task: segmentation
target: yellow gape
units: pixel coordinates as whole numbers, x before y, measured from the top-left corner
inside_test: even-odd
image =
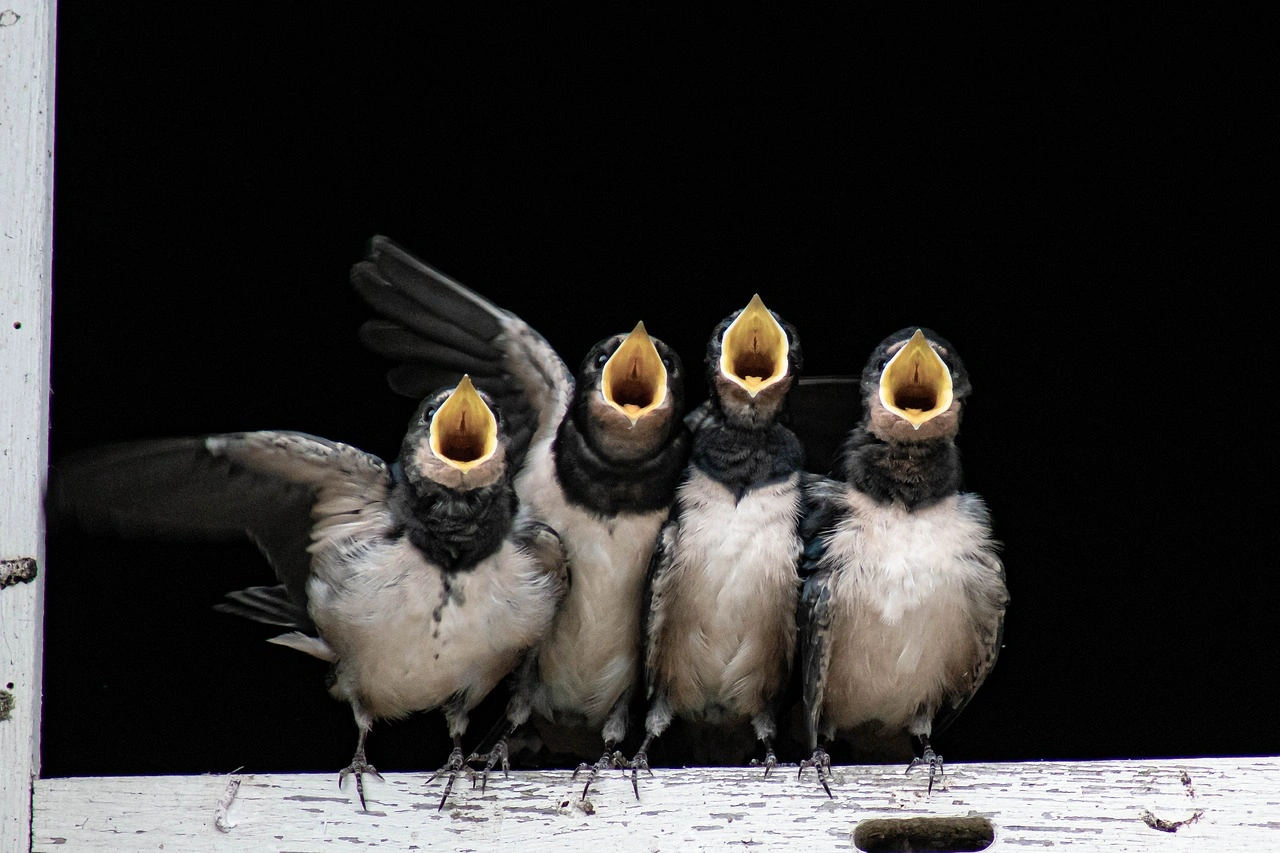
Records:
[[[898,351],[883,369],[880,380],[880,401],[886,409],[909,422],[917,430],[925,423],[949,409],[953,400],[953,387],[951,374],[946,364],[929,344],[921,330],[917,329],[915,333]]]
[[[602,373],[601,393],[605,402],[628,418],[633,426],[644,415],[662,405],[666,397],[667,370],[652,340],[646,332],[643,322],[639,322],[606,363]]]
[[[465,472],[491,458],[497,448],[497,421],[491,410],[477,392],[468,375],[464,375],[460,383],[432,417],[430,429],[430,446],[436,457],[451,466]]]
[[[762,390],[785,377],[788,372],[789,339],[786,333],[756,294],[725,332],[722,340],[721,355],[719,368],[722,375],[739,385],[753,398]]]

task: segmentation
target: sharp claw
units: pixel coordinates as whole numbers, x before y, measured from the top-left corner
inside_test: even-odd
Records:
[[[380,781],[385,781],[375,767],[364,762],[358,755],[348,767],[342,769],[339,774],[338,786],[340,791],[347,776],[354,775],[356,780],[356,787],[362,810],[367,811],[367,805],[364,792],[363,781],[363,775],[367,773],[375,777]]]
[[[454,748],[447,764],[433,774],[427,784],[433,782],[447,771],[449,776],[444,789],[440,803],[436,811],[441,811],[451,791],[459,771],[466,770],[472,776],[474,788],[474,771],[465,763],[460,749]]]
[[[765,768],[764,778],[768,779],[770,773],[777,765],[777,761],[775,753],[770,749],[767,752],[763,762],[753,759],[751,763],[755,766],[763,765]]]
[[[590,787],[599,777],[602,771],[612,768],[625,769],[629,766],[620,751],[612,750],[610,745],[606,743],[605,751],[599,759],[593,765],[582,761],[574,771],[571,778],[575,781],[581,771],[590,770],[580,800],[585,801]]]
[[[638,775],[640,768],[646,770],[652,778],[653,774],[648,765],[645,753],[641,752],[636,755],[628,765],[631,772],[631,779],[633,786],[633,791],[638,802],[639,799],[638,786]]]
[[[811,757],[800,762],[797,779],[802,778],[803,770],[809,767],[813,767],[821,784],[829,798],[833,798],[828,782],[828,774],[827,770],[830,766],[831,760],[829,755],[821,748],[817,748]]]
[[[907,774],[917,766],[928,765],[930,772],[927,793],[931,794],[936,779],[942,777],[944,764],[942,756],[935,753],[931,747],[927,747],[921,757],[913,758],[906,770]]]

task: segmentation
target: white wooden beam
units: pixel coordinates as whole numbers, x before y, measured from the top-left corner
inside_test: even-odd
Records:
[[[461,779],[444,810],[437,811],[443,785],[426,774],[392,774],[367,786],[369,811],[360,811],[350,781],[339,791],[336,774],[42,779],[36,786],[33,850],[51,853],[86,850],[289,851],[371,848],[391,850],[517,850],[521,853],[653,850],[793,849],[807,851],[875,849],[868,841],[877,820],[917,819],[915,826],[944,835],[989,823],[993,851],[1050,847],[1110,851],[1280,851],[1280,757],[1074,763],[954,764],[930,795],[922,772],[906,776],[900,766],[839,767],[830,800],[810,773],[798,782],[795,767],[781,768],[765,781],[759,768],[659,770],[641,779],[639,802],[619,770],[610,772],[594,786],[586,804],[569,772],[519,772],[492,778],[486,794]]]
[[[40,506],[47,461],[51,284],[55,0],[0,0],[0,851],[26,851],[30,844],[32,781],[39,771],[39,716],[41,696],[41,634],[43,607],[43,518]]]

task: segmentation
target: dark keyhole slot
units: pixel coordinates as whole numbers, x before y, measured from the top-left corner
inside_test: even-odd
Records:
[[[858,824],[853,831],[853,842],[856,848],[867,853],[965,853],[984,850],[994,842],[994,826],[985,817],[950,817],[941,818],[876,819],[866,820]]]

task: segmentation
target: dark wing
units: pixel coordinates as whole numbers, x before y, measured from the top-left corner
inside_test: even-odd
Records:
[[[1004,623],[1008,597],[1004,566],[997,553],[1000,544],[990,538],[965,556],[966,561],[981,568],[975,575],[981,580],[970,584],[968,590],[972,611],[978,616],[974,626],[977,635],[980,657],[975,663],[969,688],[961,694],[950,696],[935,716],[931,725],[931,733],[935,735],[946,729],[966,707],[993,669],[1003,642]],[[968,493],[960,495],[960,507],[990,529],[986,506],[978,496]]]
[[[669,570],[674,551],[679,515],[680,501],[676,500],[669,511],[668,516],[656,538],[645,581],[641,622],[645,693],[646,700],[652,700],[656,677],[656,668],[666,613],[667,597],[669,593],[666,582],[670,577]]]
[[[788,425],[800,440],[805,450],[806,468],[811,472],[825,475],[833,471],[836,459],[850,431],[860,422],[862,415],[860,377],[856,375],[833,375],[829,376],[802,376],[787,396],[790,418]]]
[[[698,429],[712,411],[712,405],[710,400],[708,400],[686,413],[683,420],[686,427],[691,435],[697,432]]]
[[[831,654],[830,625],[830,588],[831,570],[823,565],[825,553],[826,536],[838,522],[843,504],[844,484],[817,475],[805,475],[803,479],[804,489],[804,507],[801,525],[803,550],[799,566],[802,585],[798,616],[798,630],[803,700],[809,751],[816,749]]]
[[[561,601],[571,582],[569,561],[560,536],[552,527],[530,516],[521,515],[517,518],[511,536],[521,548],[535,556],[541,569],[547,576],[550,583],[559,589],[556,599]]]
[[[979,633],[979,645],[983,653],[975,668],[970,689],[961,695],[948,697],[948,701],[936,714],[931,725],[931,734],[937,735],[946,729],[959,715],[965,709],[994,667],[1003,641],[1005,609],[1001,607],[993,616],[982,624],[975,626]],[[1000,575],[1003,580],[1003,571],[1001,567]],[[1000,565],[996,559],[996,566]]]
[[[388,474],[382,461],[357,450],[300,433],[262,432],[142,441],[96,447],[63,458],[51,466],[45,507],[51,525],[72,524],[89,533],[109,533],[129,538],[210,541],[232,541],[249,537],[266,556],[281,586],[255,587],[231,595],[222,609],[263,622],[312,630],[306,611],[306,583],[310,567],[309,547],[322,529],[328,536],[348,522],[343,515],[385,496]]]
[[[395,392],[420,400],[438,388],[455,386],[463,374],[469,374],[474,384],[491,395],[502,413],[510,441],[508,453],[513,469],[518,468],[533,438],[553,434],[573,398],[573,375],[548,342],[524,321],[419,260],[382,235],[372,239],[367,257],[351,269],[351,281],[355,290],[381,318],[365,321],[360,330],[361,341],[370,349],[400,363],[388,372],[388,382]]]

